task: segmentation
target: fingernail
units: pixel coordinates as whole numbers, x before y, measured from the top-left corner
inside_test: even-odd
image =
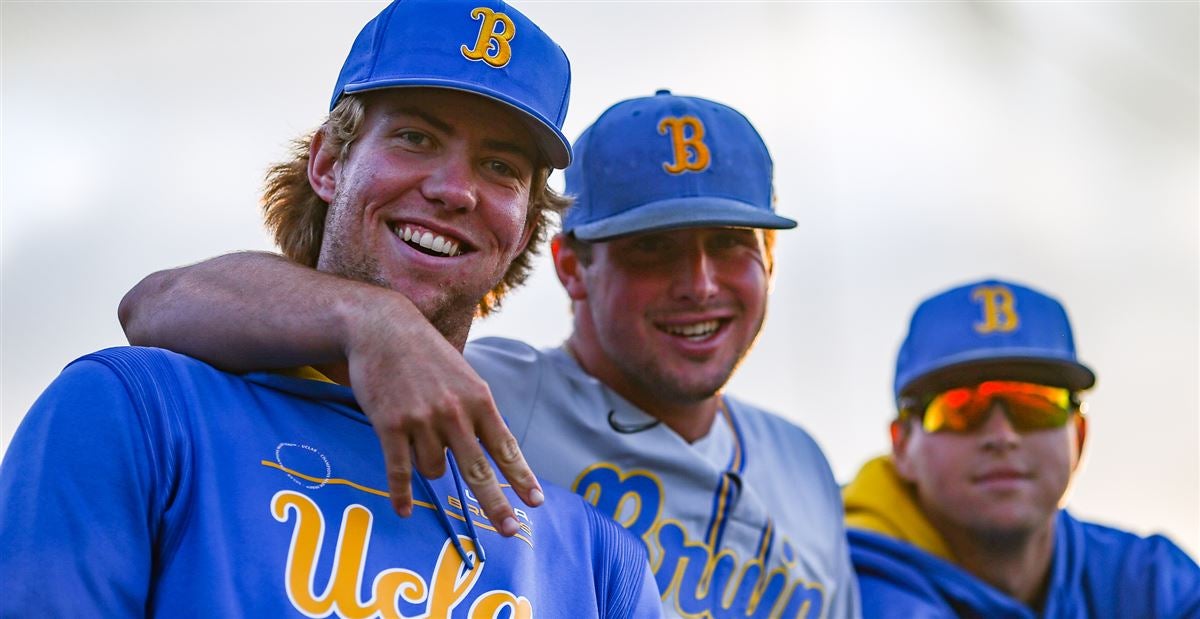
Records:
[[[543,492],[539,488],[534,488],[530,493],[530,499],[534,505],[539,505],[543,503],[545,499]]]
[[[507,537],[515,535],[519,530],[519,525],[515,518],[511,517],[506,517],[501,524],[500,529],[501,534]]]

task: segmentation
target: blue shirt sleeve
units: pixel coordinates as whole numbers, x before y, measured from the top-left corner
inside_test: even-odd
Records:
[[[637,619],[661,617],[663,612],[657,586],[649,564],[646,548],[638,539],[610,518],[585,503],[585,514],[595,542],[596,550],[593,555],[593,567],[597,580],[597,589],[603,594],[602,616],[608,619]]]
[[[1150,578],[1158,594],[1158,603],[1155,611],[1159,617],[1200,618],[1200,566],[1180,548],[1168,539],[1160,535],[1154,535],[1148,541],[1159,569],[1148,569],[1136,575],[1130,582],[1145,584]]]
[[[161,496],[156,460],[163,446],[150,439],[150,428],[123,381],[108,367],[96,361],[79,361],[66,368],[34,404],[17,431],[0,467],[0,571],[5,579],[4,595],[0,596],[0,617],[134,617],[146,614]]]
[[[1070,524],[1079,529],[1087,541],[1080,546],[1086,551],[1081,579],[1087,586],[1086,602],[1093,615],[1114,617],[1151,616],[1158,618],[1200,618],[1200,567],[1181,549],[1165,537],[1158,535],[1143,538],[1131,533],[1102,525],[1075,521]]]

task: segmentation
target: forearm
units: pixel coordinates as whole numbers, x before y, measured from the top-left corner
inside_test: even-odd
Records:
[[[357,321],[378,320],[380,315],[394,315],[397,321],[425,320],[404,296],[379,287],[326,274],[295,263],[281,256],[262,252],[242,252],[213,258],[193,265],[157,272],[140,281],[121,301],[118,315],[130,344],[166,348],[199,358],[229,371],[243,371],[335,362],[345,359]]]
[[[194,265],[156,273],[143,280],[123,298],[118,312],[127,337],[132,344],[162,347],[196,357],[225,370],[238,372],[316,364],[333,379],[350,384],[360,406],[380,435],[394,508],[402,515],[412,512],[411,477],[413,466],[432,479],[444,475],[445,449],[453,452],[484,512],[502,534],[511,537],[518,529],[515,513],[504,495],[484,453],[485,448],[526,504],[536,507],[542,500],[537,481],[496,409],[488,386],[463,359],[460,342],[449,342],[404,295],[391,290],[322,273],[273,254],[243,253],[222,256]]]

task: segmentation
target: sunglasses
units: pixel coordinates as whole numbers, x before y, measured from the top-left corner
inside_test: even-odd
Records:
[[[1015,430],[1022,432],[1063,427],[1074,413],[1081,412],[1081,404],[1075,393],[1068,389],[1030,383],[1006,381],[988,381],[976,385],[956,388],[920,397],[902,397],[899,402],[901,420],[918,415],[926,432],[970,432],[981,426],[991,410],[993,403],[999,402]]]

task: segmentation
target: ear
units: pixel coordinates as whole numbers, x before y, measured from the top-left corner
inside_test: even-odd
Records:
[[[890,431],[892,446],[892,460],[896,470],[900,477],[909,482],[913,481],[914,474],[912,468],[912,463],[908,453],[913,430],[909,422],[896,419],[891,422]]]
[[[567,292],[570,299],[574,301],[587,299],[587,289],[583,277],[583,266],[576,252],[563,242],[563,237],[561,233],[554,236],[551,241],[551,251],[557,274],[561,284]]]
[[[329,152],[333,149],[325,148],[325,127],[324,125],[315,132],[310,143],[308,166],[307,171],[310,184],[317,195],[327,203],[332,203],[336,192],[337,179],[340,168],[336,153]]]
[[[1076,413],[1073,417],[1073,421],[1075,429],[1076,438],[1075,443],[1075,459],[1072,469],[1077,468],[1082,458],[1082,454],[1087,434],[1087,419],[1084,415]]]

